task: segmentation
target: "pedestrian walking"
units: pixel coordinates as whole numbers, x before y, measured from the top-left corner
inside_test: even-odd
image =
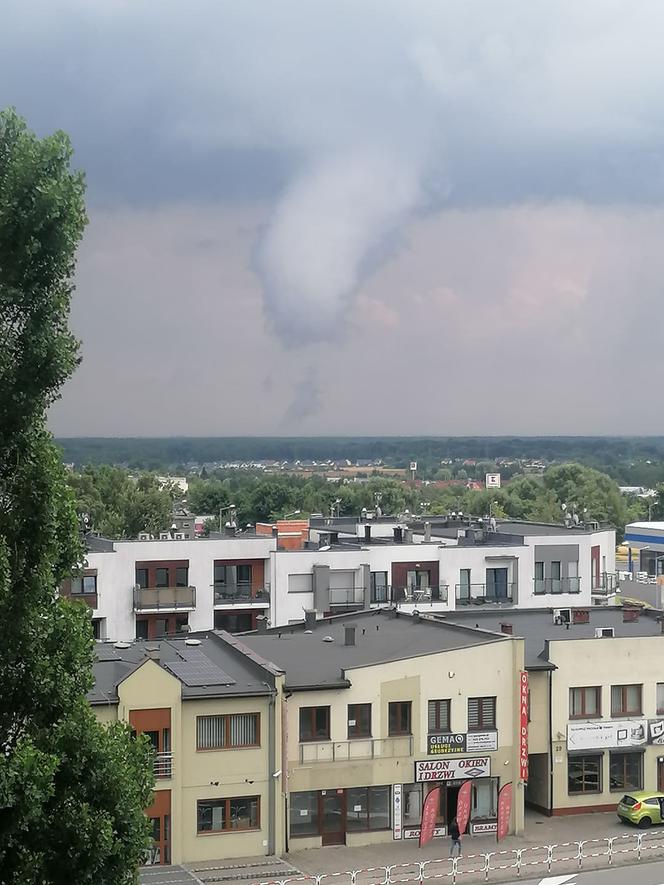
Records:
[[[450,838],[451,840],[449,856],[453,857],[455,849],[458,849],[458,856],[462,857],[462,849],[461,836],[456,816],[454,817],[450,825],[449,832]]]

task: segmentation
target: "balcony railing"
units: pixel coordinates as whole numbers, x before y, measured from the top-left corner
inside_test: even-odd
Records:
[[[265,605],[269,604],[269,590],[265,587],[252,592],[252,588],[250,584],[239,584],[234,586],[224,586],[218,585],[214,586],[214,605],[228,605],[239,604],[243,605],[254,604],[261,604]]]
[[[364,602],[364,590],[360,587],[353,588],[330,588],[330,606],[362,606]]]
[[[173,759],[173,754],[170,752],[163,752],[161,753],[157,753],[154,758],[154,774],[155,778],[168,778],[172,777]]]
[[[592,588],[592,595],[612,595],[618,592],[619,586],[618,580],[616,575],[612,573],[602,573],[599,582],[598,586]]]
[[[413,736],[399,736],[379,739],[373,738],[361,738],[339,742],[328,741],[314,742],[304,742],[299,744],[299,760],[301,764],[349,761],[368,759],[407,757],[412,755],[413,749]]]
[[[534,578],[534,595],[555,594],[580,593],[580,577],[569,577],[557,579],[550,578],[542,579]]]
[[[455,584],[455,597],[457,605],[510,604],[513,602],[515,583],[508,583],[499,588],[494,585],[472,583],[470,584]]]
[[[90,608],[95,609],[98,607],[98,591],[94,591],[92,592],[67,592],[61,593],[62,596],[71,600],[79,600],[87,604]]]
[[[193,610],[196,605],[196,587],[172,587],[144,588],[134,587],[134,612]]]
[[[448,584],[439,584],[430,586],[414,588],[409,587],[384,585],[372,588],[370,603],[376,605],[387,604],[417,603],[448,602]]]

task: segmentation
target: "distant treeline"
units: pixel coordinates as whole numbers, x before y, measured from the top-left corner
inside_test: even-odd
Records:
[[[646,484],[661,481],[664,458],[664,437],[292,437],[236,437],[214,438],[175,437],[171,438],[70,438],[58,440],[65,462],[77,464],[115,464],[138,470],[171,470],[189,465],[221,462],[246,462],[272,459],[278,461],[304,461],[381,459],[390,466],[407,467],[411,460],[416,460],[421,475],[436,470],[442,459],[474,459],[488,461],[499,459],[531,460],[540,459],[548,463],[573,461],[605,471],[622,484]]]

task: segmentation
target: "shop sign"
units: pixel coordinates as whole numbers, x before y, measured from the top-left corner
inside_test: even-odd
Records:
[[[509,831],[509,827],[512,804],[513,792],[512,782],[504,785],[501,789],[498,796],[497,833],[497,841],[501,841],[506,836]]]
[[[519,761],[520,779],[526,783],[528,779],[528,708],[529,704],[528,675],[527,671],[521,671],[520,676],[520,702]]]
[[[471,732],[466,735],[466,748],[467,752],[487,752],[496,751],[498,747],[498,736],[497,731],[491,731],[487,732]]]
[[[420,848],[429,843],[434,835],[434,831],[436,827],[436,819],[440,801],[441,787],[437,786],[429,791],[423,804],[419,843]]]
[[[402,838],[402,784],[395,784],[393,787],[393,839],[398,840]]]
[[[648,724],[649,736],[649,743],[656,745],[664,745],[664,720],[661,719],[657,720],[650,720]]]
[[[449,733],[447,734],[429,734],[427,741],[427,751],[428,755],[447,755],[466,752],[466,734],[460,733]]]
[[[456,813],[457,823],[461,834],[465,833],[470,816],[471,806],[471,796],[472,782],[468,779],[460,788],[458,792]]]
[[[648,732],[648,721],[644,719],[634,719],[575,723],[569,723],[567,727],[567,749],[571,751],[578,750],[631,747],[646,744]]]
[[[419,827],[414,828],[404,828],[403,833],[404,839],[419,839],[421,831]],[[433,837],[441,837],[447,835],[447,828],[444,826],[438,826],[434,828]]]
[[[448,781],[456,779],[469,779],[490,776],[490,767],[491,761],[489,756],[471,758],[424,760],[415,762],[415,771],[414,778],[415,782],[430,781]]]
[[[497,822],[485,822],[483,823],[475,823],[471,824],[471,831],[472,835],[488,834],[497,833]]]

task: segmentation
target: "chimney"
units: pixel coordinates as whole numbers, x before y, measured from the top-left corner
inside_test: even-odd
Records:
[[[500,627],[502,633],[509,635],[513,635],[513,624],[506,622],[501,622]]]
[[[412,530],[408,528],[404,531],[403,536],[403,543],[408,544],[413,544],[413,534]]]
[[[660,618],[660,626],[662,635],[664,635],[664,618]]]
[[[160,653],[160,649],[158,645],[146,645],[144,649],[146,656],[152,660],[159,661]]]
[[[367,524],[364,527],[364,537],[365,541],[370,541],[371,539],[371,525]]]
[[[414,610],[412,613],[412,619],[415,624],[419,623],[421,619],[420,614],[418,610]]]
[[[639,619],[640,612],[639,608],[633,607],[623,607],[623,622],[637,622]]]
[[[311,630],[315,629],[316,623],[316,610],[305,610],[304,615],[305,629]]]
[[[278,526],[276,525],[272,525],[271,529],[272,537],[277,538],[278,536]]]
[[[258,633],[267,633],[267,623],[268,625],[267,617],[263,615],[259,615],[256,620],[256,628]]]
[[[401,544],[403,541],[403,531],[400,526],[396,526],[393,531],[394,537],[394,544]]]
[[[339,540],[339,536],[338,532],[332,532],[330,536],[330,543],[333,544],[338,544]]]
[[[395,607],[388,609],[388,617],[392,619],[394,619],[398,618],[399,614],[398,609]],[[664,632],[664,626],[663,627],[663,634]],[[664,625],[664,621],[663,620],[663,625]]]
[[[355,646],[355,626],[344,626],[344,646]]]
[[[431,542],[431,523],[428,521],[424,523],[424,542]]]
[[[231,522],[227,522],[225,526],[224,534],[229,537],[234,537],[236,534],[236,528]]]

